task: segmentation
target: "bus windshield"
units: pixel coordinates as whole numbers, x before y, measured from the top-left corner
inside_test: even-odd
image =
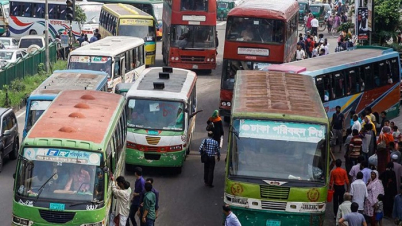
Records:
[[[228,7],[228,3],[224,2],[218,2],[217,5],[218,3],[218,8],[223,9],[229,8]]]
[[[232,41],[246,42],[259,43],[284,43],[284,34],[285,24],[282,20],[277,20],[258,18],[229,17],[227,21],[227,30],[226,39]]]
[[[118,35],[121,36],[128,36],[144,38],[144,41],[154,41],[155,35],[155,29],[153,20],[143,20],[131,19],[133,20],[126,19],[122,19],[119,26]],[[142,21],[145,22],[140,25],[136,22],[134,21]],[[146,23],[143,26],[142,24]]]
[[[101,56],[71,56],[69,60],[68,69],[82,69],[89,70],[106,72],[107,73],[109,77],[111,77],[112,67],[112,59],[111,57]]]
[[[174,101],[157,100],[133,98],[134,99],[129,99],[128,104],[129,111],[128,120],[128,127],[146,129],[161,130],[165,130],[182,131],[184,127],[184,114],[183,109],[184,105],[182,102]]]
[[[172,25],[172,35],[171,46],[186,49],[200,49],[215,48],[215,32],[216,26],[212,26],[182,25]]]
[[[224,68],[222,76],[222,88],[225,89],[233,90],[235,79],[235,77],[237,70],[260,70],[269,65],[271,64],[269,63],[258,62],[246,61],[228,60],[224,60],[223,63],[223,68]]]
[[[17,183],[17,194],[21,196],[34,198],[51,201],[56,200],[60,200],[80,202],[103,201],[104,183],[103,177],[104,173],[100,165],[102,157],[101,153],[95,153],[83,151],[60,149],[38,148],[25,148],[23,151],[23,161],[20,165],[18,172]]]
[[[313,13],[319,13],[321,8],[321,6],[310,6],[310,12]]]
[[[102,4],[80,4],[81,9],[85,12],[86,18],[86,24],[99,24],[99,20],[100,14],[102,8]]]
[[[275,179],[284,180],[297,180],[317,182],[325,182],[326,156],[326,145],[325,138],[326,130],[324,125],[284,122],[253,120],[243,119],[234,121],[234,127],[239,133],[233,136],[231,147],[231,156],[227,159],[231,162],[229,171],[231,176],[238,176]],[[276,161],[279,159],[284,159],[287,161]]]
[[[30,107],[29,109],[28,116],[27,127],[26,125],[27,130],[31,130],[30,129],[36,122],[39,118],[49,106],[51,104],[52,100],[37,100],[35,101],[31,101]]]

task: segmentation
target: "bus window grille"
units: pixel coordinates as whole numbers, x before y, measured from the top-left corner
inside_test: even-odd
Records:
[[[67,212],[53,211],[40,209],[39,212],[41,217],[48,222],[51,223],[63,224],[68,222],[74,219],[75,213],[76,212]]]

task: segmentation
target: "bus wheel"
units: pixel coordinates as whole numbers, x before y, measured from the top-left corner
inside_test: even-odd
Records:
[[[229,123],[230,121],[230,117],[228,116],[224,116],[224,122],[225,122]]]
[[[189,155],[190,153],[191,146],[191,142],[190,142],[186,150],[186,155]]]
[[[205,69],[205,74],[211,75],[210,74],[212,73],[212,69],[207,69],[206,71]]]
[[[127,172],[131,172],[135,170],[134,169],[135,167],[133,165],[129,164],[126,163],[125,166],[125,168]]]
[[[29,35],[37,35],[37,34],[36,30],[30,30],[29,33]]]
[[[182,172],[182,167],[175,167],[173,170],[174,174],[181,174]]]

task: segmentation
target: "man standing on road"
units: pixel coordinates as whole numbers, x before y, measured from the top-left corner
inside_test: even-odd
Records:
[[[208,131],[208,138],[204,139],[201,144],[199,150],[200,154],[202,154],[202,152],[206,152],[208,157],[207,161],[205,162],[204,163],[204,182],[206,186],[210,187],[214,187],[213,182],[214,173],[215,161],[215,155],[217,155],[217,160],[220,161],[220,150],[219,143],[215,140],[213,138],[214,135],[212,131]]]
[[[364,207],[364,202],[366,197],[368,197],[368,194],[366,185],[362,179],[363,179],[363,174],[362,172],[358,172],[357,175],[357,179],[351,184],[350,193],[353,196],[352,201],[358,203],[359,207],[358,211],[361,213],[363,213]]]
[[[152,192],[152,184],[150,183],[146,183],[145,186],[146,194],[145,192],[144,198],[144,202],[143,209],[144,207],[144,212],[142,216],[142,223],[145,223],[145,226],[154,226],[154,224],[156,217],[155,207],[156,203],[156,196],[154,192]]]
[[[343,226],[347,225],[343,222],[347,221],[349,226],[367,226],[367,224],[364,217],[361,213],[358,213],[358,210],[359,206],[357,203],[353,202],[351,205],[351,210],[352,212],[348,214],[339,220],[339,225],[341,226]]]
[[[330,176],[330,182],[329,184],[330,188],[334,190],[333,200],[333,204],[334,216],[338,215],[337,214],[339,205],[343,202],[343,196],[349,185],[349,181],[346,170],[341,167],[342,165],[342,160],[338,159],[336,161],[336,168],[331,171]],[[345,186],[346,184],[346,188],[345,190]]]
[[[318,26],[319,26],[319,22],[316,18],[316,16],[313,16],[313,20],[312,18],[311,23],[312,34],[313,36],[317,36]]]
[[[145,183],[145,181],[142,176],[142,168],[138,167],[136,167],[135,170],[135,176],[136,178],[134,190],[132,202],[130,208],[129,218],[131,221],[133,226],[137,226],[137,224],[135,220],[135,216],[140,206],[140,195],[144,189]],[[128,219],[126,226],[130,226],[129,221]]]
[[[156,198],[155,207],[155,221],[158,216],[159,202],[159,193],[153,186],[153,182],[154,182],[153,178],[147,178],[146,181],[146,183],[148,183],[152,184],[152,189],[151,191],[155,194]],[[139,216],[142,216],[144,212],[143,204],[146,191],[145,188],[141,194],[140,199],[140,211]],[[145,226],[145,223],[141,222],[141,226]]]
[[[343,199],[344,197],[344,201],[339,207],[336,218],[336,224],[337,226],[340,224],[338,223],[340,219],[346,216],[346,214],[352,213],[351,212],[351,203],[352,205],[351,199],[351,195],[349,193],[345,193]],[[344,224],[348,225],[347,223]]]
[[[342,150],[343,142],[343,134],[344,126],[343,128],[344,120],[345,118],[343,113],[341,113],[341,108],[340,106],[336,106],[336,113],[333,114],[331,124],[332,131],[335,138],[333,141],[334,143],[332,144],[333,148],[332,152],[334,152],[337,145],[338,147],[339,145],[339,152],[343,151]]]
[[[224,226],[241,226],[241,224],[237,217],[231,210],[230,206],[226,204],[224,205],[223,206],[223,212],[226,217]]]
[[[351,176],[351,180],[352,182],[356,180],[357,178],[357,173],[361,171],[360,166],[361,162],[365,161],[363,156],[359,156],[357,161],[358,163],[356,165],[352,166],[351,171],[350,169],[349,175]]]

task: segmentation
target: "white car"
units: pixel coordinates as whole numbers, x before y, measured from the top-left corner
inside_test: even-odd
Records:
[[[26,36],[21,37],[19,43],[18,48],[21,48],[26,49],[31,46],[34,45],[40,46],[38,47],[41,48],[45,46],[45,41],[44,36],[36,35],[28,35]]]
[[[6,49],[16,49],[18,48],[18,44],[19,44],[17,39],[10,37],[0,37],[0,42],[5,48]]]
[[[7,65],[9,63],[13,63],[17,62],[20,58],[24,57],[27,53],[25,50],[21,49],[1,49],[0,52],[0,65],[3,67]]]

